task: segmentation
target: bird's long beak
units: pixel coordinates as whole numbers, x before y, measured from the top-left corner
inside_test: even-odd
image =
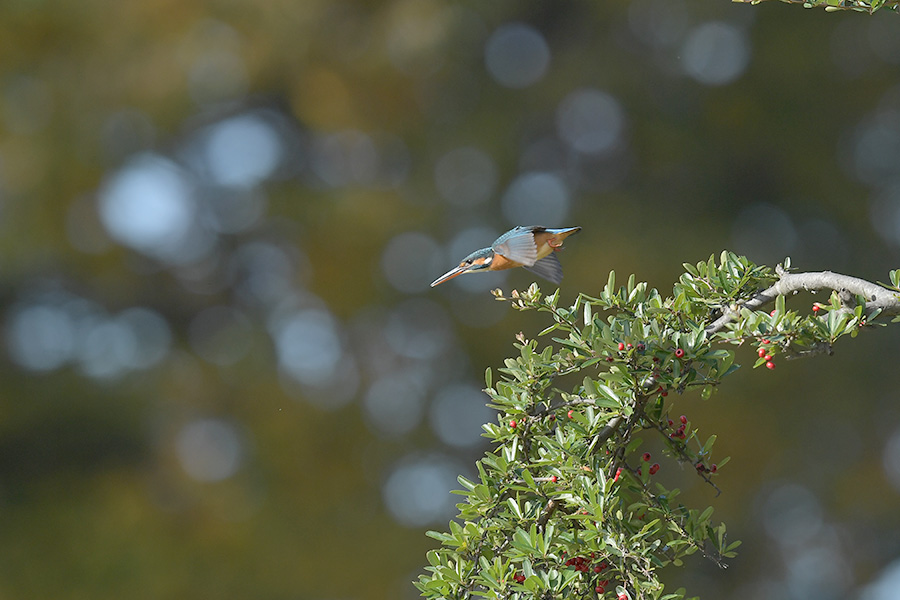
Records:
[[[432,288],[459,275],[467,271],[467,267],[462,265],[454,268],[443,275],[430,284]]]

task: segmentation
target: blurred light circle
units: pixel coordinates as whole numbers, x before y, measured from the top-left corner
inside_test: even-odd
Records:
[[[392,310],[385,326],[385,337],[390,348],[400,356],[425,360],[435,359],[448,349],[453,339],[451,321],[445,310],[438,303],[420,298],[412,298],[401,303]]]
[[[411,457],[400,463],[387,478],[382,489],[384,503],[394,520],[402,525],[410,527],[419,527],[432,523],[445,521],[455,513],[456,496],[450,494],[451,490],[458,487],[457,476],[460,467],[453,461],[443,456]]]
[[[293,280],[297,270],[286,250],[272,243],[261,241],[254,241],[243,244],[230,256],[227,271],[229,281],[241,299],[251,305],[272,305],[282,300],[293,289]],[[293,254],[301,259],[306,257],[297,251]],[[304,266],[302,259],[300,266]]]
[[[590,154],[606,153],[620,145],[625,122],[623,110],[617,101],[607,93],[593,89],[582,89],[569,94],[561,103],[557,111],[557,126],[560,137],[578,152]]]
[[[76,345],[75,327],[68,313],[60,307],[38,304],[18,308],[13,310],[6,329],[6,339],[10,357],[21,366],[29,370],[48,371],[59,368],[72,359]]]
[[[816,496],[809,489],[797,484],[785,484],[772,491],[765,500],[763,507],[763,524],[768,535],[784,546],[801,546],[817,535],[824,525],[822,509]]]
[[[314,140],[311,149],[311,167],[316,176],[325,184],[331,187],[341,187],[355,184],[369,185],[376,179],[379,159],[376,147],[371,137],[363,132],[355,130],[348,130],[335,133],[321,135]]]
[[[732,229],[732,244],[738,253],[748,256],[757,263],[770,263],[779,262],[791,254],[796,245],[797,235],[795,227],[787,213],[779,207],[766,203],[755,203],[742,209],[735,219]]]
[[[560,226],[568,215],[570,201],[569,194],[565,184],[557,175],[539,172],[531,172],[519,176],[508,187],[502,198],[503,213],[507,220],[518,225]]]
[[[550,49],[542,34],[535,28],[522,23],[510,23],[498,27],[487,41],[485,49],[485,60],[487,69],[492,78],[503,86],[511,88],[525,88],[541,80],[548,69],[550,58]]]
[[[882,191],[873,198],[870,209],[870,220],[873,227],[884,240],[895,245],[900,245],[900,183]]]
[[[219,419],[199,419],[185,425],[177,435],[176,446],[177,455],[184,470],[190,477],[201,482],[218,482],[233,476],[240,467],[244,453],[242,441],[234,425],[227,421]]]
[[[434,239],[422,233],[416,232],[406,232],[398,235],[390,240],[381,257],[381,268],[388,282],[401,292],[410,293],[420,292],[428,289],[431,282],[449,268],[442,262],[443,254]]]
[[[472,385],[458,384],[444,388],[437,394],[430,408],[430,425],[441,441],[454,447],[470,447],[486,443],[482,435],[482,425],[491,420],[496,412],[486,406],[488,398],[480,389]]]
[[[709,22],[693,28],[684,43],[682,51],[682,64],[686,73],[700,83],[716,86],[730,83],[742,75],[749,63],[750,57],[750,47],[746,34],[741,30],[731,25],[720,22]]]
[[[231,234],[243,232],[258,223],[265,211],[267,203],[266,198],[259,188],[230,188],[218,186],[205,186],[199,190],[203,205],[203,224],[217,233]]]
[[[497,169],[491,157],[481,150],[473,147],[462,147],[450,151],[439,159],[435,168],[435,180],[438,191],[444,199],[453,205],[462,208],[468,208],[485,202],[493,193],[497,183]]]
[[[449,245],[449,255],[458,261],[475,250],[489,246],[500,235],[495,229],[484,226],[473,226],[462,230],[452,239]],[[454,285],[470,293],[481,293],[497,287],[502,284],[507,275],[507,271],[498,271],[486,277],[487,273],[461,276],[455,278],[448,284],[441,285]]]
[[[204,310],[193,318],[188,328],[189,339],[193,350],[202,358],[208,362],[223,367],[232,365],[245,356],[249,349],[252,332],[252,325],[244,313],[228,306],[215,306]]]
[[[897,600],[900,589],[900,559],[895,559],[874,576],[872,582],[863,587],[859,595],[857,596],[858,600]]]
[[[307,309],[299,311],[272,324],[270,330],[275,342],[280,367],[298,382],[313,386],[321,387],[329,383],[337,372],[342,356],[342,348],[336,323],[330,313],[319,309]]]
[[[889,185],[900,181],[900,111],[891,110],[875,114],[859,125],[854,137],[853,158],[854,172],[862,182],[872,186]]]
[[[123,358],[123,364],[127,367],[133,369],[147,369],[157,364],[167,356],[170,349],[172,337],[168,323],[159,313],[151,309],[142,307],[132,307],[121,312],[115,319],[130,331],[137,342],[131,354]]]
[[[391,373],[375,381],[366,392],[362,401],[367,421],[372,429],[381,435],[396,436],[407,434],[418,426],[422,419],[424,408],[424,384],[408,374]]]
[[[888,480],[898,493],[900,493],[900,428],[894,432],[894,433],[888,440],[884,447],[883,456],[883,467]]]
[[[191,185],[174,163],[157,155],[143,154],[131,161],[106,181],[99,192],[99,206],[101,221],[114,239],[141,252],[152,255],[164,253],[168,249],[181,243],[191,229],[195,209]]]
[[[281,161],[283,151],[278,134],[266,120],[255,114],[246,114],[227,119],[213,126],[207,137],[206,151],[210,177],[215,183],[225,186],[234,186],[247,187],[256,185],[274,172]]]
[[[105,378],[114,377],[122,374],[137,353],[137,341],[132,330],[122,322],[111,319],[94,320],[79,342],[79,352],[78,357],[82,371],[89,376],[97,378]]]
[[[868,38],[870,46],[876,55],[882,60],[890,64],[900,64],[900,36],[897,31],[896,24],[884,19],[873,19],[868,25]]]
[[[418,75],[436,70],[442,63],[443,54],[441,50],[451,32],[456,33],[461,11],[453,4],[447,4],[433,0],[398,0],[389,4],[385,19],[386,29],[386,45],[387,57],[396,69],[409,74]]]
[[[243,59],[237,52],[223,48],[213,48],[205,51],[194,60],[188,71],[188,90],[192,99],[199,104],[207,104],[220,102],[224,100],[236,99],[244,95],[248,88],[248,81],[246,69]]]

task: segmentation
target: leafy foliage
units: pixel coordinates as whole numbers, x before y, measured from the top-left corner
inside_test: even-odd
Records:
[[[815,8],[822,7],[828,12],[843,10],[848,10],[860,12],[866,12],[871,14],[882,8],[886,8],[900,13],[900,1],[896,0],[780,0],[785,3],[802,4],[804,8]],[[757,4],[764,0],[732,0],[735,2]]]
[[[713,460],[714,434],[703,438],[685,417],[672,417],[667,394],[697,391],[706,399],[737,366],[730,345],[752,344],[759,348],[757,366],[773,364],[777,355],[799,355],[830,346],[842,335],[854,335],[867,320],[861,297],[853,309],[833,293],[830,303],[803,314],[786,308],[784,296],[777,297],[773,311],[751,310],[745,306],[778,279],[773,270],[725,251],[720,257],[686,267],[668,298],[632,277],[618,288],[614,272],[597,298],[581,293],[570,307],[559,307],[559,291],[545,298],[536,285],[506,297],[497,289],[494,295],[517,309],[545,312],[552,321],[534,340],[517,334],[517,355],[506,359],[495,384],[491,368],[486,371],[486,391],[499,418],[483,428],[496,447],[477,463],[478,482],[460,477],[459,521],[450,522],[449,531],[427,533],[442,544],[427,554],[429,565],[415,584],[426,598],[684,598],[684,590],[666,593],[656,571],[667,564],[680,565],[686,556],[699,553],[721,566],[740,543],[728,540],[725,525],[712,520],[713,507],[691,508],[680,503],[678,489],[667,489],[653,478],[660,466],[639,449],[646,436],[661,436],[669,459],[693,465],[698,476],[715,488],[714,477],[728,459]]]

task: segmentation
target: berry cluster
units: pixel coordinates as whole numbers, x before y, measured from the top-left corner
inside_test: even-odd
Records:
[[[679,417],[680,425],[674,432],[669,435],[670,439],[682,439],[682,440],[686,438],[686,434],[685,432],[688,420],[684,414]],[[672,419],[668,419],[667,423],[670,429],[674,427],[674,422]]]
[[[608,568],[608,564],[604,561],[594,563],[592,562],[595,558],[595,553],[591,552],[589,558],[580,556],[571,558],[565,561],[565,566],[572,567],[577,571],[590,575],[596,575],[599,577],[593,582],[594,590],[597,594],[603,594],[610,583],[609,579],[599,579],[600,574]]]
[[[775,364],[773,361],[773,355],[764,347],[760,347],[757,352],[759,357],[762,358],[766,361],[766,367],[771,370],[775,368]],[[762,344],[770,344],[769,340],[762,340]]]
[[[658,471],[660,467],[659,463],[654,463],[649,467],[648,471],[650,475],[655,475]],[[648,451],[642,454],[642,461],[647,462],[651,461],[651,455]],[[643,469],[638,469],[638,474],[640,475]]]

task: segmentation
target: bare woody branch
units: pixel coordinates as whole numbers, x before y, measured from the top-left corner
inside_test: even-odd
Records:
[[[865,310],[867,316],[879,312],[885,315],[893,315],[900,314],[900,293],[863,279],[827,271],[804,273],[788,273],[779,267],[776,271],[781,279],[767,289],[756,294],[753,298],[742,305],[733,307],[705,328],[708,334],[722,330],[728,323],[738,320],[742,308],[755,310],[773,301],[779,296],[786,296],[803,291],[813,292],[826,289],[837,291],[845,303],[849,305],[857,295],[866,299]]]

